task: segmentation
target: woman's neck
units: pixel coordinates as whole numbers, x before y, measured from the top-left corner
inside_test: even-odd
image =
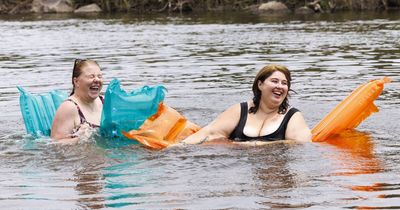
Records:
[[[270,122],[272,122],[276,120],[279,115],[279,105],[278,107],[274,106],[271,107],[264,103],[260,102],[258,112],[258,116],[262,121],[262,123],[260,127],[258,132],[258,136],[261,136],[264,126],[267,121]]]
[[[95,106],[94,100],[92,98],[80,96],[76,94],[74,94],[73,97],[82,105],[87,107],[91,109],[93,109]]]
[[[279,106],[275,107],[277,106],[269,106],[261,101],[260,102],[259,107],[259,111],[267,115],[269,115],[274,114],[279,112]]]

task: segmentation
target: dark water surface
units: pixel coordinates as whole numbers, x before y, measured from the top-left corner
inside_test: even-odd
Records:
[[[367,208],[400,209],[400,143],[399,139],[400,71],[400,14],[362,14],[354,15],[344,14],[307,16],[263,17],[240,14],[212,14],[200,16],[150,16],[142,17],[125,15],[89,16],[48,15],[21,17],[0,16],[0,22],[0,209],[94,209],[101,208],[152,209],[208,209]],[[54,145],[46,138],[35,140],[27,136],[19,109],[17,84],[34,93],[44,92],[57,88],[69,91],[74,58],[91,58],[99,61],[107,84],[113,77],[120,78],[125,89],[130,90],[144,85],[164,84],[168,89],[166,103],[180,111],[190,120],[202,126],[207,124],[226,108],[235,103],[250,99],[250,87],[256,72],[264,65],[272,62],[287,65],[293,73],[293,88],[298,94],[292,94],[290,103],[302,111],[311,128],[349,93],[359,85],[372,79],[388,76],[392,79],[376,102],[380,110],[365,121],[353,132],[332,142],[299,144],[282,142],[260,147],[235,147],[222,144],[196,146],[158,151],[151,151],[138,146],[118,148],[105,148],[95,142],[96,136],[92,141],[73,146]]]

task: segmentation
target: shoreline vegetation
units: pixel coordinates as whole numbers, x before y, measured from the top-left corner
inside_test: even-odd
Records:
[[[302,14],[325,13],[333,13],[337,11],[378,11],[399,10],[400,6],[400,0],[275,0],[271,1],[265,0],[0,0],[0,14],[11,14],[46,13],[97,13],[101,12],[105,13],[120,12],[134,13],[139,14],[162,13],[185,13],[198,12],[221,11],[247,11],[257,14],[274,14],[291,13]]]

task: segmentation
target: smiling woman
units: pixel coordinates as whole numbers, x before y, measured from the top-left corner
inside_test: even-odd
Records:
[[[103,98],[99,95],[103,85],[102,72],[96,61],[90,60],[84,60],[76,59],[73,67],[72,82],[73,88],[69,98],[60,105],[55,115],[51,131],[51,138],[65,142],[74,143],[79,140],[78,136],[92,128],[99,127],[103,105]]]
[[[227,139],[246,144],[250,143],[251,145],[268,143],[277,140],[286,140],[307,141],[311,141],[311,133],[301,113],[295,108],[289,106],[288,99],[288,95],[291,85],[291,77],[290,72],[286,67],[281,65],[272,64],[264,67],[259,71],[255,78],[252,89],[254,95],[253,100],[233,105],[225,111],[212,122],[193,135],[184,140],[183,143],[189,143],[194,144],[209,140],[222,139]]]

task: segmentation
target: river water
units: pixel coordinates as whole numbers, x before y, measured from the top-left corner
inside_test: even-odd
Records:
[[[92,209],[111,208],[134,209],[208,209],[367,208],[400,208],[400,129],[399,125],[400,85],[400,14],[390,13],[375,14],[363,13],[304,16],[276,16],[270,17],[241,14],[178,15],[174,16],[134,16],[125,14],[89,16],[52,15],[0,17],[0,191],[0,209]],[[290,104],[302,111],[311,128],[357,86],[370,80],[389,76],[392,80],[375,103],[380,109],[353,131],[331,142],[298,144],[281,142],[260,147],[236,147],[224,144],[200,145],[156,151],[149,150],[136,145],[129,147],[107,148],[95,142],[101,137],[73,146],[54,145],[48,138],[33,139],[26,134],[19,106],[19,94],[15,86],[19,85],[33,93],[41,93],[56,89],[69,90],[74,58],[91,58],[100,62],[106,84],[113,78],[120,78],[124,89],[132,90],[143,85],[164,84],[168,90],[165,102],[179,111],[190,120],[202,126],[206,125],[228,106],[251,98],[251,83],[257,71],[267,63],[279,63],[288,66],[293,76],[292,88],[297,92],[290,97]]]

